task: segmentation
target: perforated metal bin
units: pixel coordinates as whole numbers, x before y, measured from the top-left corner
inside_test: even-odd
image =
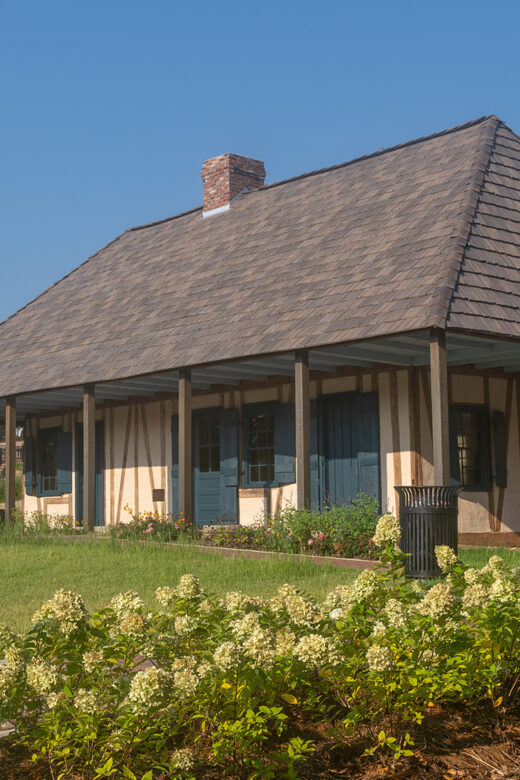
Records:
[[[395,488],[399,496],[399,516],[402,534],[401,549],[409,555],[405,563],[407,576],[419,578],[433,578],[441,575],[435,556],[435,546],[440,545],[448,545],[457,552],[458,548],[458,501],[459,487],[445,486],[399,486]]]

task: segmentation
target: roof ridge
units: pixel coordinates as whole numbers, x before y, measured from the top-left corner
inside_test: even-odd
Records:
[[[243,194],[246,195],[276,187],[302,179],[346,167],[370,159],[375,158],[394,151],[428,141],[467,129],[493,118],[501,122],[495,115],[482,115],[482,116],[464,123],[438,132],[423,136],[389,147],[385,148],[330,166],[314,170],[292,177],[275,182],[266,184],[261,187],[244,192]]]
[[[498,117],[492,114],[490,123],[482,139],[482,146],[471,165],[473,174],[468,185],[468,199],[465,207],[461,213],[461,223],[459,236],[455,236],[455,243],[458,248],[457,254],[460,252],[456,267],[451,267],[446,288],[449,295],[449,300],[444,308],[444,312],[439,312],[442,317],[442,326],[447,327],[455,294],[463,268],[467,249],[479,207],[483,189],[485,184],[496,142],[499,127],[504,124]],[[461,238],[463,242],[462,251],[460,253]],[[439,304],[437,308],[441,308],[444,304]]]
[[[495,115],[483,115],[473,120],[435,133],[409,140],[400,144],[378,150],[340,163],[306,172],[289,178],[265,184],[261,187],[246,190],[242,193],[240,197],[264,191],[303,179],[336,170],[404,148],[428,141],[467,129],[493,118],[501,122]],[[134,231],[156,226],[191,214],[202,209],[202,205],[163,219],[129,228],[128,231]]]

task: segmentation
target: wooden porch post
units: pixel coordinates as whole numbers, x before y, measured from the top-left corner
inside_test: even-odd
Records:
[[[94,531],[95,525],[95,394],[94,385],[88,384],[84,386],[83,395],[83,442],[84,446],[83,469],[83,523],[87,525],[89,531]]]
[[[5,480],[5,519],[7,523],[10,520],[15,509],[16,464],[16,397],[7,397],[6,402],[5,427],[6,447]]]
[[[432,418],[434,485],[445,486],[450,485],[450,458],[449,435],[448,377],[447,372],[446,337],[445,330],[432,329],[430,333],[430,360],[431,382]]]
[[[311,472],[310,453],[310,403],[309,380],[309,366],[308,353],[305,349],[295,353],[295,409],[296,431],[296,473],[297,509],[310,508],[311,504],[311,491],[310,476]]]
[[[179,378],[178,402],[179,437],[179,512],[187,522],[192,522],[192,396],[191,369],[181,369]]]

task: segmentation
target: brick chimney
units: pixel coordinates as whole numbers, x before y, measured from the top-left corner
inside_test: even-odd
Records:
[[[203,216],[209,216],[229,209],[231,201],[245,189],[256,189],[264,185],[265,173],[264,162],[234,154],[225,154],[209,159],[203,163],[201,175],[203,180]]]

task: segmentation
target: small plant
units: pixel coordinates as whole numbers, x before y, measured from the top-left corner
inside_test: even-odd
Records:
[[[131,516],[131,520],[114,527],[110,527],[110,534],[116,538],[163,541],[167,542],[176,540],[180,537],[193,537],[196,531],[191,524],[180,515],[172,514],[162,514],[150,511],[136,512],[126,504],[124,509]]]

